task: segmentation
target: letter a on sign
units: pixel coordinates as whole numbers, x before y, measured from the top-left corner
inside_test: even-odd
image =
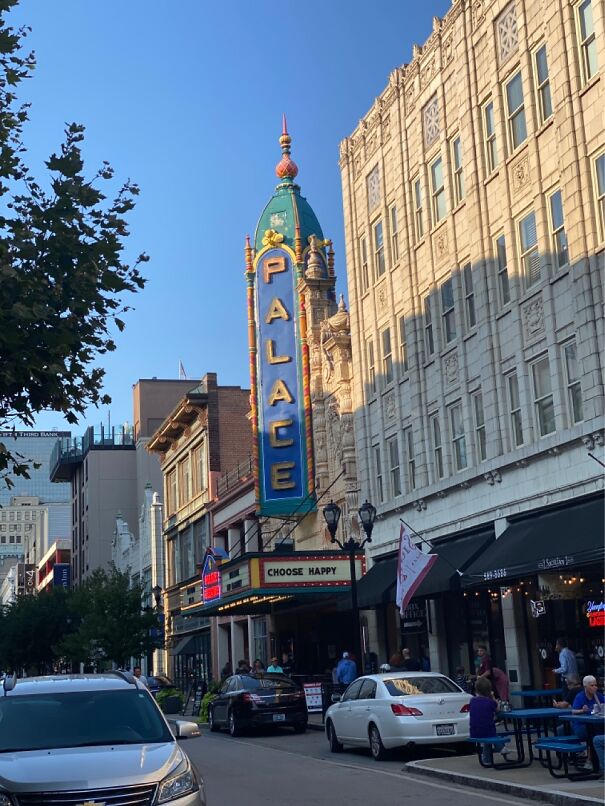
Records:
[[[272,406],[276,403],[282,401],[293,404],[294,400],[285,382],[279,379],[275,381],[268,399],[268,404]]]

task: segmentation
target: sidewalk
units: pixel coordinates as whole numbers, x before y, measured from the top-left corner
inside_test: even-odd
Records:
[[[527,768],[508,770],[496,770],[481,768],[476,755],[443,758],[418,760],[406,763],[405,768],[407,772],[453,782],[464,786],[504,793],[526,800],[539,801],[558,806],[587,806],[587,804],[604,804],[604,781],[584,781],[574,782],[554,779],[538,762]]]
[[[317,713],[308,713],[308,728],[314,730],[324,731],[324,725],[321,712]]]

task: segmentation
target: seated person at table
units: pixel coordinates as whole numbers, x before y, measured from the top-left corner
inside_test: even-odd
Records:
[[[590,714],[597,705],[599,712],[603,712],[604,696],[598,690],[596,678],[590,674],[584,677],[582,682],[583,690],[578,693],[575,698],[572,705],[572,714]],[[573,721],[572,724],[574,733],[580,738],[584,740],[587,738],[586,727],[580,723]]]
[[[561,701],[553,698],[552,703],[553,707],[562,709],[571,708],[577,695],[583,691],[583,689],[578,676],[570,675],[567,679],[567,686],[563,693]]]
[[[478,677],[475,686],[476,695],[471,700],[469,705],[470,733],[470,738],[484,738],[496,736],[496,728],[495,717],[498,710],[498,704],[494,696],[491,685],[488,679],[484,677]],[[482,761],[486,764],[491,764],[493,759],[493,747],[489,745],[482,745]],[[510,751],[504,746],[501,751],[505,759]]]
[[[570,675],[567,680],[567,686],[562,696],[562,700],[553,699],[552,703],[553,707],[561,709],[567,709],[572,708],[576,696],[583,691],[583,689],[578,676]],[[568,725],[564,724],[559,724],[556,729],[556,733],[559,735],[565,735],[568,731]]]

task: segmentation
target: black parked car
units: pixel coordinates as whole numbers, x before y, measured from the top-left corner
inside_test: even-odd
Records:
[[[260,673],[258,674],[237,674],[225,679],[217,698],[209,704],[209,725],[211,730],[216,731],[226,726],[232,736],[240,735],[242,731],[248,728],[270,725],[288,725],[293,727],[295,732],[302,733],[306,730],[308,718],[305,696],[302,687],[283,674]]]

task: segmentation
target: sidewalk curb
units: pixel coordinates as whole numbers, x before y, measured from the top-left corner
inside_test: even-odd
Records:
[[[180,715],[166,715],[165,713],[165,717],[169,724],[174,724],[177,720],[186,721],[194,721],[194,718]],[[309,721],[307,724],[307,730],[313,730],[323,732],[325,728],[323,724],[314,723]],[[208,729],[209,724],[210,723],[206,722],[199,723],[200,728],[204,728]]]
[[[508,794],[522,799],[552,804],[556,806],[586,806],[590,804],[603,804],[602,799],[573,794],[569,794],[556,790],[541,790],[524,786],[517,784],[491,780],[468,774],[441,770],[426,766],[420,761],[412,761],[405,764],[406,771],[422,776],[430,777],[455,783],[465,786]]]

